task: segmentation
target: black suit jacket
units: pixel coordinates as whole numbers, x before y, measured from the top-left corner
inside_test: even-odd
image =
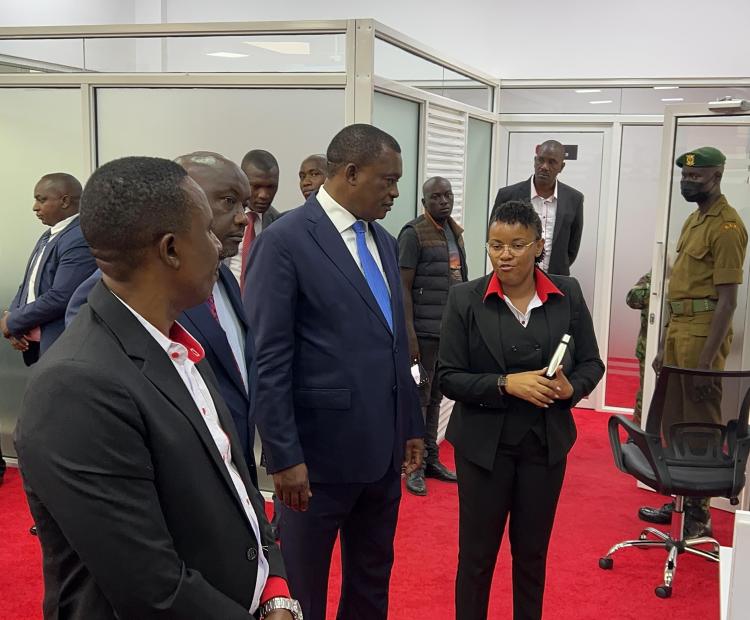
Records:
[[[465,458],[488,470],[492,470],[504,421],[504,413],[514,406],[515,397],[501,395],[497,386],[498,376],[506,373],[502,349],[498,312],[503,301],[495,296],[482,300],[493,274],[451,287],[442,325],[439,354],[439,380],[442,393],[456,402],[445,436]],[[546,412],[547,445],[550,465],[558,462],[566,455],[575,441],[576,433],[571,407],[593,390],[603,375],[604,366],[600,358],[590,314],[577,281],[573,277],[549,276],[563,295],[551,295],[545,304],[549,333],[549,350],[554,351],[563,334],[569,333],[572,337],[564,362],[564,371],[574,389],[572,399],[554,403]]]
[[[551,253],[548,272],[552,274],[570,275],[570,267],[576,259],[580,246],[583,228],[583,194],[579,191],[557,180],[557,206]],[[504,187],[498,191],[493,210],[503,203],[512,200],[524,200],[529,202],[531,198],[531,178],[516,184]]]
[[[225,332],[212,315],[207,302],[184,311],[177,320],[204,346],[206,358],[217,380],[219,389],[234,421],[240,444],[254,484],[257,488],[257,474],[253,452],[255,422],[254,418],[255,394],[257,390],[257,366],[255,358],[254,337],[246,319],[239,286],[231,270],[226,265],[220,264],[219,277],[227,294],[231,306],[240,323],[244,337],[245,363],[248,385],[246,389],[241,375]]]
[[[100,281],[77,317],[35,368],[24,399],[16,442],[24,483],[44,556],[45,618],[145,620],[153,618],[247,620],[258,567],[258,553],[266,552],[272,575],[284,576],[280,551],[271,539],[262,496],[254,490],[243,458],[234,458],[260,523],[264,549],[259,550],[253,531],[213,440],[193,400],[165,352],[125,306]],[[204,360],[197,365],[211,393],[234,454],[241,454],[238,439],[208,363]]]

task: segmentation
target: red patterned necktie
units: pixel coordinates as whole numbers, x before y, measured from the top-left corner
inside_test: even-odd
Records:
[[[244,292],[244,282],[247,266],[248,258],[251,246],[255,238],[255,222],[257,215],[253,212],[247,212],[248,223],[244,232],[241,256],[241,270],[240,287]]]
[[[213,293],[208,297],[206,302],[208,306],[210,312],[213,318],[220,324],[220,323],[215,303]]]

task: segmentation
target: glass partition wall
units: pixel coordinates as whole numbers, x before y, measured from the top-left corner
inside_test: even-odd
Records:
[[[42,229],[31,213],[33,186],[41,175],[54,171],[71,172],[84,183],[95,166],[123,155],[140,154],[171,158],[195,150],[215,150],[238,162],[250,148],[271,150],[280,163],[280,187],[273,205],[284,211],[303,203],[297,180],[298,166],[307,155],[324,152],[332,136],[344,125],[355,122],[375,123],[398,138],[403,150],[404,176],[400,184],[401,196],[384,224],[394,235],[421,211],[421,185],[442,158],[458,161],[455,183],[460,191],[469,180],[473,185],[464,198],[472,210],[467,220],[474,236],[484,236],[488,189],[491,185],[496,80],[461,64],[442,59],[438,53],[370,19],[325,21],[16,28],[0,28],[0,146],[6,155],[2,174],[11,197],[6,206],[6,224],[0,232],[0,255],[5,266],[0,282],[0,307],[7,307],[22,280],[27,259]],[[13,456],[12,436],[28,372],[19,355],[3,342],[0,348],[0,439],[5,456]],[[439,68],[440,77],[394,72],[405,58]],[[426,130],[448,116],[455,125],[448,142]],[[466,211],[463,198],[457,212],[461,222]],[[270,488],[269,480],[261,480],[261,487]],[[477,254],[471,263],[482,263]]]
[[[496,145],[500,186],[512,183],[532,174],[531,154],[512,145],[562,136],[572,140],[573,135],[601,132],[604,137],[598,193],[585,186],[596,186],[599,172],[593,169],[574,181],[568,173],[580,167],[581,151],[579,147],[576,160],[569,161],[559,179],[585,192],[584,247],[588,241],[588,254],[580,254],[571,272],[580,279],[591,308],[601,353],[607,367],[604,379],[585,404],[605,411],[632,412],[640,380],[635,348],[640,328],[640,312],[627,306],[625,300],[628,290],[651,268],[659,200],[659,187],[663,172],[660,166],[664,115],[669,106],[694,102],[708,112],[709,103],[724,99],[750,99],[750,79],[733,80],[667,80],[501,81],[499,92],[499,138]],[[599,201],[599,218],[592,217],[592,198]]]
[[[664,108],[672,103],[750,97],[750,80],[664,82],[501,82],[441,55],[370,19],[296,23],[190,24],[28,29],[0,28],[0,89],[4,98],[0,114],[0,145],[12,156],[6,169],[13,195],[1,250],[9,266],[0,285],[1,305],[7,305],[18,286],[29,251],[41,231],[28,212],[30,195],[37,177],[54,169],[74,172],[84,181],[97,164],[133,152],[171,157],[190,150],[211,148],[238,160],[251,147],[272,150],[280,161],[281,182],[275,205],[283,211],[298,206],[303,199],[296,186],[296,169],[304,155],[323,151],[335,130],[350,122],[371,122],[394,134],[402,145],[404,165],[401,196],[384,224],[395,236],[406,221],[421,213],[421,183],[434,174],[449,177],[456,196],[454,216],[464,227],[470,278],[485,274],[487,266],[483,246],[489,209],[499,186],[531,176],[533,145],[551,136],[579,148],[560,179],[585,192],[584,242],[573,272],[583,283],[607,369],[605,379],[584,405],[612,411],[628,411],[633,405],[639,379],[634,352],[640,313],[625,306],[626,291],[649,269],[659,182],[657,167]],[[12,454],[10,439],[27,371],[11,350],[0,350],[0,416],[0,437],[4,450]],[[45,149],[34,132],[46,133],[57,149]],[[451,407],[446,402],[444,424]]]

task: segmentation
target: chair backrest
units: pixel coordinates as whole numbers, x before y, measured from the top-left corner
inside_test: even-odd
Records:
[[[736,458],[743,458],[742,471],[737,474],[736,481],[740,489],[744,484],[744,463],[747,459],[747,450],[743,449],[744,455],[736,453],[738,442],[744,445],[748,443],[741,441],[748,437],[748,418],[750,410],[750,371],[727,371],[688,369],[665,366],[659,375],[646,422],[646,432],[652,435],[662,435],[663,453],[667,465],[690,467],[713,467],[732,468],[738,465]]]

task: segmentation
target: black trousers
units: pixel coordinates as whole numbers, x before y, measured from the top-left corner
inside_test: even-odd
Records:
[[[420,388],[420,403],[422,407],[423,419],[425,423],[425,464],[435,464],[439,459],[439,450],[437,439],[439,423],[440,407],[443,397],[436,379],[436,374],[439,345],[439,339],[419,338],[418,343],[422,364],[427,374],[428,382]]]
[[[531,430],[518,446],[500,446],[491,472],[482,468],[457,453],[455,457],[459,499],[459,558],[456,582],[456,620],[483,620],[487,618],[492,578],[506,522],[510,514],[509,538],[511,546],[514,620],[541,620],[548,545],[566,466],[566,459],[550,467],[547,463],[547,450]]]
[[[383,479],[372,484],[311,484],[312,497],[307,512],[295,512],[282,504],[279,525],[280,539],[291,595],[299,600],[305,620],[325,620],[330,564],[336,536],[340,533],[342,566],[342,585],[337,620],[387,620],[389,580],[394,557],[393,546],[401,492],[400,474],[390,468]]]

